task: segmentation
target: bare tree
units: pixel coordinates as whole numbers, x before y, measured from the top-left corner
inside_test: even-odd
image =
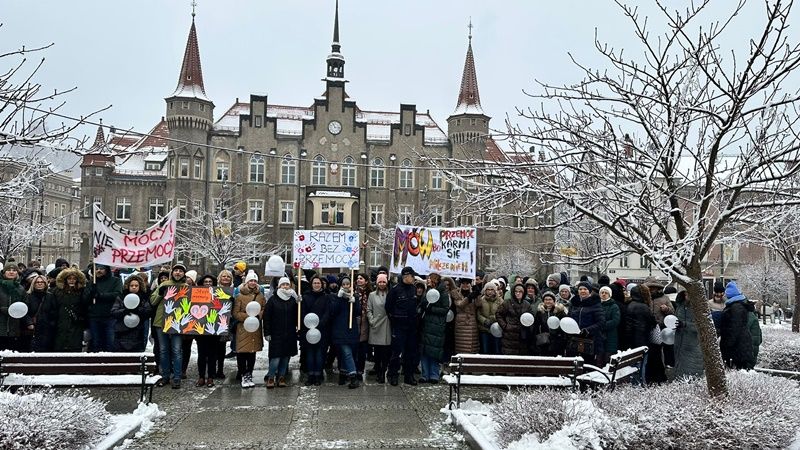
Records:
[[[649,21],[634,8],[618,1],[619,10],[630,22],[633,36],[624,52],[595,39],[595,48],[608,64],[606,68],[590,68],[573,59],[584,79],[563,86],[540,83],[540,93],[527,94],[542,106],[518,110],[523,126],[507,120],[511,141],[518,149],[535,145],[548,153],[545,161],[501,162],[476,167],[467,161],[440,161],[445,171],[476,206],[496,198],[521,200],[528,193],[538,193],[548,200],[547,209],[535,202],[527,204],[531,215],[552,208],[574,208],[577,215],[569,220],[590,220],[686,288],[691,309],[696,318],[709,392],[713,397],[728,394],[724,366],[710,318],[702,284],[702,264],[727,224],[762,217],[764,208],[800,201],[791,183],[800,165],[785,163],[799,161],[797,91],[786,92],[785,80],[800,67],[800,47],[788,37],[789,17],[793,1],[767,0],[761,32],[746,44],[725,48],[722,38],[735,33],[731,24],[743,20],[750,24],[759,19],[750,9],[743,19],[745,0],[733,5],[732,13],[701,27],[697,23],[707,10],[709,0],[690,3],[685,10],[671,10],[666,1],[656,1],[657,16]],[[559,229],[568,223],[555,221],[550,227]],[[611,251],[594,255],[598,259],[610,257]],[[663,24],[663,30],[652,29],[652,24]]]
[[[497,274],[506,276],[517,275],[525,276],[534,274],[539,268],[537,254],[531,251],[517,247],[506,247],[499,251],[493,260],[493,268]]]
[[[741,266],[738,271],[738,283],[743,292],[750,298],[758,301],[756,306],[757,308],[770,307],[776,302],[786,300],[793,277],[791,272],[782,261],[770,261],[769,258],[765,258],[760,261]]]

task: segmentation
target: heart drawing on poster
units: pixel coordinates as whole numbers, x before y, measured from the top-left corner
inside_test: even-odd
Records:
[[[209,310],[208,306],[204,305],[193,305],[191,308],[190,313],[194,318],[199,320],[206,316],[207,315]]]

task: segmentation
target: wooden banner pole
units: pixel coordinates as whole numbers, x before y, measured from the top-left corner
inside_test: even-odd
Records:
[[[298,275],[298,280],[297,291],[298,299],[300,299],[301,294],[302,272],[302,267],[297,267]],[[297,302],[297,330],[300,331],[301,327],[301,302]]]
[[[349,302],[349,329],[352,329],[353,313],[353,302]],[[351,267],[350,279],[351,283],[351,296],[354,296],[355,285],[354,276],[354,271]]]

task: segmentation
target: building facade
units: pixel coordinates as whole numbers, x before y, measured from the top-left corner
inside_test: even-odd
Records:
[[[448,119],[445,132],[428,113],[411,104],[400,104],[399,111],[365,110],[346,94],[345,60],[340,41],[337,8],[330,54],[325,61],[324,93],[305,106],[272,105],[266,95],[252,95],[245,101],[238,100],[215,116],[215,104],[206,92],[202,74],[196,26],[193,17],[176,90],[165,99],[166,114],[145,137],[133,137],[112,130],[107,140],[100,130],[92,152],[82,162],[83,237],[83,261],[90,260],[91,232],[90,203],[100,203],[105,212],[130,229],[146,228],[173,207],[179,208],[179,220],[186,220],[199,210],[246,209],[245,221],[262,226],[264,240],[284,245],[286,261],[291,261],[292,232],[296,229],[336,229],[359,230],[366,245],[362,258],[367,267],[388,265],[395,223],[436,226],[472,225],[478,227],[479,265],[491,271],[494,258],[506,248],[542,249],[553,244],[551,232],[514,232],[495,223],[482,223],[483,212],[465,213],[452,205],[457,200],[449,183],[431,161],[457,157],[481,161],[505,157],[488,132],[490,120],[481,107],[470,37],[456,109]],[[214,265],[190,253],[179,257],[186,262],[210,270]],[[241,255],[257,264],[270,255]]]

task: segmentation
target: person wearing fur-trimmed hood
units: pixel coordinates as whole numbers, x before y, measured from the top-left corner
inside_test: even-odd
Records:
[[[76,268],[69,268],[60,271],[56,279],[56,286],[52,293],[54,301],[45,303],[50,308],[45,315],[55,323],[55,330],[53,351],[60,352],[82,352],[83,332],[88,324],[88,308],[91,301],[86,290],[87,282],[85,275]]]

